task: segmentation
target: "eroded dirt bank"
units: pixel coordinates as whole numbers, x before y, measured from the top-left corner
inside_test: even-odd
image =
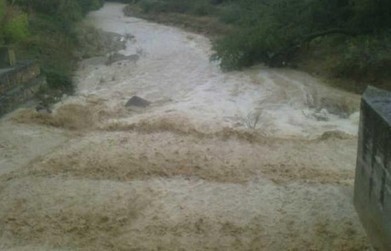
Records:
[[[355,164],[358,97],[323,86],[319,81],[305,74],[290,70],[275,70],[259,67],[242,72],[222,73],[216,64],[209,62],[210,44],[206,38],[173,28],[123,16],[121,4],[106,4],[102,10],[91,13],[86,22],[107,32],[116,33],[115,38],[124,43],[125,49],[82,61],[77,76],[78,90],[75,96],[67,98],[57,104],[52,114],[42,114],[30,109],[19,110],[0,121],[0,250],[368,250],[368,242],[352,206],[352,190]],[[125,108],[126,101],[135,94],[152,102],[147,108]]]

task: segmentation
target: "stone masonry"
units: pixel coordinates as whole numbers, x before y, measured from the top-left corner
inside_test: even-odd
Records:
[[[41,76],[40,69],[39,65],[35,62],[31,61],[20,63],[13,67],[0,69],[0,116],[14,109],[20,105],[33,97],[38,91],[41,86],[45,85],[45,78]]]

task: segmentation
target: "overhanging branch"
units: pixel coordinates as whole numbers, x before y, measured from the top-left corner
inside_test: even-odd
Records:
[[[342,34],[348,36],[355,36],[358,34],[356,33],[348,30],[337,28],[333,29],[332,29],[316,32],[303,36],[303,38],[299,39],[285,47],[281,49],[277,52],[270,56],[268,61],[267,63],[272,66],[278,65],[282,63],[283,62],[278,62],[285,60],[304,44],[312,41],[313,39],[333,34]]]

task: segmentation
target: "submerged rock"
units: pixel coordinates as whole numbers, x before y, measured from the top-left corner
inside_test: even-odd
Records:
[[[140,107],[144,108],[150,105],[152,103],[144,99],[137,96],[133,96],[133,97],[129,99],[125,106],[128,107]]]
[[[115,52],[117,53],[110,54],[107,58],[106,62],[105,63],[106,65],[110,65],[116,62],[121,61],[127,60],[128,61],[135,63],[139,60],[140,56],[137,54],[133,54],[128,56]]]
[[[46,105],[42,103],[39,103],[35,108],[36,112],[45,114],[49,114],[52,113],[51,109]]]

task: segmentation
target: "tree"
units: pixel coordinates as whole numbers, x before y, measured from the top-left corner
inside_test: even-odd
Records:
[[[238,31],[214,43],[215,54],[214,58],[220,60],[222,68],[227,69],[239,68],[262,62],[274,66],[280,65],[290,60],[297,50],[317,38],[337,34],[342,34],[349,38],[361,35],[388,33],[391,27],[391,0],[385,0],[269,0],[243,0],[235,2],[241,13],[237,22]]]
[[[32,10],[39,13],[52,16],[56,16],[60,19],[68,21],[77,21],[81,19],[88,11],[98,9],[103,5],[104,1],[102,0],[12,0],[15,4],[24,8],[27,10]]]
[[[13,44],[20,42],[27,38],[29,34],[28,29],[28,15],[16,7],[12,5],[8,5],[4,0],[0,0],[0,31],[1,43],[6,45]]]

